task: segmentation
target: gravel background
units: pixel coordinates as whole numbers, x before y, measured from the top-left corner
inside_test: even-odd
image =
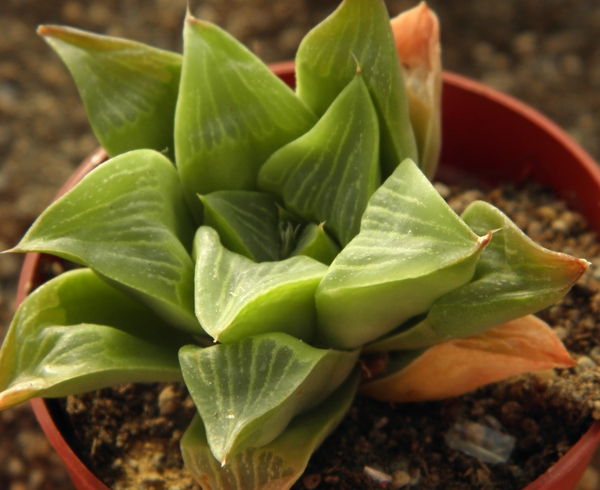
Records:
[[[128,37],[168,49],[181,50],[180,32],[186,0],[0,0],[0,250],[12,247],[33,220],[47,205],[70,173],[97,145],[70,77],[58,59],[34,33],[39,23],[63,23],[102,33]],[[444,68],[467,75],[521,98],[555,120],[573,136],[598,160],[600,156],[600,4],[594,0],[431,0],[430,5],[438,12],[442,25]],[[267,62],[290,59],[305,32],[335,8],[338,0],[197,0],[189,2],[195,15],[219,24],[245,43]],[[65,471],[38,428],[28,405],[0,413],[0,490],[49,489],[71,489]],[[20,262],[20,257],[2,256],[0,260],[0,335],[2,339],[13,310],[14,295]],[[388,0],[389,11],[394,14],[417,3],[413,0]],[[593,473],[586,488],[595,488]]]

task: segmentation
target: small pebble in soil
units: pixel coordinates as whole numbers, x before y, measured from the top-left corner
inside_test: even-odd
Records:
[[[507,434],[501,432],[494,428],[487,427],[479,423],[463,420],[456,423],[445,436],[446,443],[453,449],[460,451],[481,461],[487,463],[506,463],[515,445],[516,438]]]
[[[597,365],[591,357],[585,356],[581,356],[577,361],[577,365],[575,368],[576,372],[581,373],[595,368]]]
[[[320,474],[310,474],[305,476],[304,476],[302,481],[306,490],[313,490],[317,488],[321,482],[322,478]]]
[[[168,385],[160,392],[158,400],[159,411],[161,416],[168,415],[172,414],[179,408],[180,404],[174,385]]]
[[[398,489],[410,484],[411,479],[410,474],[405,471],[394,471],[392,475],[392,483],[391,487],[394,489]]]
[[[388,474],[371,467],[365,465],[364,472],[368,477],[374,481],[382,484],[386,484],[391,483],[393,479],[391,475]]]

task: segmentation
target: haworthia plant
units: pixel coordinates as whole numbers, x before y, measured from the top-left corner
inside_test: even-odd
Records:
[[[400,331],[367,347],[371,351],[382,351],[424,348],[455,338],[469,337],[542,309],[553,304],[565,294],[587,268],[585,261],[567,255],[546,250],[533,242],[510,221],[502,212],[485,202],[476,201],[467,208],[462,217],[475,232],[482,233],[490,229],[495,230],[494,237],[477,262],[475,273],[471,282],[448,293],[435,302],[424,319],[407,329],[400,327]]]
[[[180,353],[182,370],[187,385],[206,427],[208,442],[215,457],[224,464],[231,456],[248,447],[260,447],[272,441],[283,432],[293,416],[317,405],[322,401],[344,381],[352,370],[358,357],[358,351],[351,352],[317,349],[285,334],[275,333],[248,337],[238,342],[228,345],[223,344],[207,348],[185,346]]]
[[[194,317],[193,298],[193,263],[190,256],[193,232],[191,216],[183,201],[176,171],[167,158],[156,152],[148,150],[137,150],[117,157],[96,169],[84,178],[80,184],[50,206],[30,229],[14,250],[24,252],[41,252],[50,253],[89,267],[114,284],[146,304],[175,326],[196,333],[204,333]]]
[[[438,298],[467,283],[472,279],[479,256],[490,239],[490,234],[479,237],[453,212],[411,160],[405,160],[373,195],[362,218],[360,234],[344,248],[331,265],[316,292],[320,339],[323,343],[339,348],[355,348],[384,335],[412,317],[426,312]]]
[[[61,57],[69,69],[77,85],[96,136],[109,155],[114,156],[136,149],[153,149],[174,156],[173,130],[174,126],[173,117],[177,100],[182,61],[180,55],[128,40],[94,34],[76,29],[58,26],[41,26],[38,32]]]
[[[332,15],[306,35],[299,48],[296,60],[297,70],[298,96],[318,115],[324,114],[328,107],[352,79],[358,63],[368,87],[380,121],[381,155],[383,177],[389,176],[400,162],[407,158],[418,161],[417,148],[409,118],[408,102],[400,64],[389,22],[389,18],[383,0],[345,0]]]
[[[192,337],[176,331],[141,305],[108,285],[88,269],[79,269],[61,275],[37,289],[17,311],[0,352],[0,408],[5,408],[33,397],[59,397],[98,389],[121,383],[160,381],[178,381],[182,379],[177,356],[182,342],[194,342]]]
[[[281,240],[279,229],[279,212],[276,199],[270,194],[248,191],[219,191],[200,197],[204,211],[204,224],[213,228],[217,231],[223,244],[230,250],[258,262],[279,260],[280,256]]]
[[[195,475],[200,475],[207,488],[225,490],[266,490],[272,488],[283,490],[289,489],[303,472],[312,453],[335,428],[341,420],[350,406],[358,384],[358,371],[354,371],[342,385],[317,407],[293,419],[283,433],[273,441],[263,446],[249,448],[234,456],[229,464],[223,466],[213,455],[208,444],[205,426],[199,416],[194,419],[181,441],[182,454],[186,465]]]
[[[383,400],[409,401],[454,396],[487,383],[530,370],[572,366],[573,361],[551,329],[528,314],[559,300],[586,270],[587,262],[542,249],[526,238],[506,216],[488,204],[476,202],[459,218],[427,180],[435,173],[440,144],[439,52],[433,14],[424,6],[394,20],[395,36],[382,0],[343,0],[339,8],[304,38],[297,55],[298,92],[284,85],[258,58],[218,26],[186,15],[183,57],[129,41],[48,25],[39,31],[66,62],[81,93],[95,133],[111,157],[45,211],[12,251],[48,253],[90,268],[64,273],[33,292],[18,309],[0,352],[0,410],[35,396],[64,396],[120,383],[184,380],[199,412],[181,443],[185,464],[205,490],[277,490],[290,488],[304,470],[312,452],[343,418],[357,389],[360,368],[381,378],[368,380],[361,390]],[[380,371],[369,369],[372,358],[385,361]]]
[[[275,152],[262,166],[258,178],[259,186],[264,190],[281,197],[287,209],[308,221],[322,222],[343,247],[359,232],[360,219],[372,194],[380,183],[379,154],[379,129],[376,114],[362,76],[358,73],[336,99],[316,125],[303,136]]]
[[[211,227],[200,227],[195,240],[196,256],[196,274],[195,279],[196,301],[196,315],[205,329],[216,340],[223,342],[236,341],[257,333],[281,331],[291,334],[305,341],[313,340],[316,333],[315,291],[327,269],[325,265],[311,258],[300,256],[280,261],[257,264],[250,260],[229,251],[220,244],[218,235]]]
[[[306,105],[254,55],[228,34],[215,25],[187,16],[184,29],[184,51],[181,83],[175,119],[175,141],[177,165],[186,196],[193,210],[199,210],[199,202],[195,194],[226,190],[257,190],[256,178],[260,167],[274,151],[303,134],[315,124],[316,118]]]

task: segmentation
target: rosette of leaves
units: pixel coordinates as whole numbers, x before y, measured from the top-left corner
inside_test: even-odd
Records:
[[[425,7],[393,22],[417,34],[395,37],[382,0],[344,0],[335,12],[306,36],[297,53],[297,91],[288,88],[254,55],[219,27],[186,15],[183,56],[129,41],[56,26],[42,26],[39,32],[64,60],[77,84],[96,136],[111,157],[42,214],[13,251],[50,253],[81,266],[50,281],[33,292],[18,309],[0,352],[0,409],[37,396],[60,397],[123,383],[157,381],[185,381],[199,413],[182,440],[183,461],[205,489],[288,489],[304,469],[312,452],[340,421],[358,389],[360,351],[385,362],[361,390],[380,399],[407,401],[452,396],[519,372],[573,364],[551,329],[528,315],[559,300],[587,268],[584,261],[545,250],[530,241],[498,209],[477,201],[459,218],[440,197],[423,172],[433,175],[439,152],[440,69],[437,18]],[[420,46],[417,25],[427,16],[426,47]],[[402,65],[398,52],[412,54]],[[427,62],[414,61],[415,48]],[[407,96],[402,70],[410,82]]]

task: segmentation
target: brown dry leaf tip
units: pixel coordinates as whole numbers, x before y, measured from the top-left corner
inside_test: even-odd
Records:
[[[434,61],[440,57],[439,28],[439,21],[435,13],[427,6],[426,2],[421,2],[419,5],[391,19],[391,24],[398,52],[401,62],[411,70],[422,67],[427,71],[434,70]]]
[[[478,238],[477,243],[478,247],[483,248],[485,248],[489,243],[492,239],[493,235],[497,230],[494,230],[490,231],[485,235]]]
[[[185,23],[188,24],[193,24],[202,25],[203,22],[192,14],[190,6],[188,1],[186,10]]]
[[[457,339],[432,347],[405,368],[389,376],[367,383],[361,387],[361,393],[378,399],[399,402],[410,402],[434,400],[458,396],[490,383],[502,380],[522,373],[545,370],[557,367],[565,368],[572,367],[576,364],[554,332],[545,322],[532,315],[528,315],[490,330],[486,333],[462,339]]]
[[[76,31],[76,29],[63,26],[55,25],[39,25],[36,31],[37,34],[42,37],[54,37],[60,39],[67,40],[73,38],[73,31]]]
[[[89,33],[85,33],[77,29],[65,26],[55,25],[39,25],[36,31],[39,36],[44,37],[48,37],[60,39],[64,41],[71,42],[81,41],[82,35],[83,33],[87,37],[103,37]]]
[[[47,25],[39,25],[36,31],[38,35],[43,37],[46,36],[50,36],[54,34],[55,29],[53,26]]]
[[[584,259],[579,258],[575,258],[574,261],[574,268],[579,271],[578,272],[578,279],[585,273],[591,264],[592,263]],[[572,259],[574,258],[568,255],[566,256]]]

